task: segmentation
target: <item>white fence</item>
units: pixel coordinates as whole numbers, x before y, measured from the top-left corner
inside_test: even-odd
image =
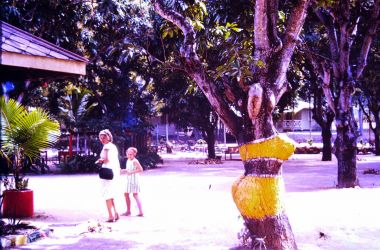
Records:
[[[301,120],[283,120],[283,130],[293,131],[296,130],[302,130],[302,124]]]

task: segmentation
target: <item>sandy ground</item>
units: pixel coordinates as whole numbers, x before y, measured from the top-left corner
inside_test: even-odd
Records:
[[[35,225],[55,229],[50,237],[25,245],[22,249],[169,249],[233,249],[240,245],[237,235],[243,227],[243,222],[233,201],[230,191],[231,185],[243,172],[242,162],[238,160],[223,160],[223,164],[209,165],[189,164],[191,158],[205,158],[201,153],[193,154],[175,153],[171,155],[163,155],[164,164],[157,169],[146,171],[142,175],[143,185],[141,196],[145,217],[136,217],[137,211],[135,206],[131,217],[122,217],[117,223],[102,223],[107,218],[105,203],[99,196],[99,181],[97,175],[57,175],[31,176],[29,182],[35,196],[35,217],[30,221]],[[287,191],[286,200],[287,213],[300,250],[312,250],[322,249],[335,250],[380,249],[380,200],[380,175],[364,175],[363,170],[369,168],[380,169],[380,157],[358,156],[358,176],[360,180],[361,188],[335,190],[337,168],[336,161],[328,162],[320,162],[321,155],[295,155],[284,164],[283,171]],[[101,221],[102,232],[88,232],[88,226]],[[117,205],[120,213],[125,211],[125,203],[122,194],[117,199]],[[322,232],[326,237],[319,237]]]

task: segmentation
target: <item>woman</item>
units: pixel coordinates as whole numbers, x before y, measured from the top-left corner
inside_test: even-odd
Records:
[[[105,199],[108,212],[109,216],[107,222],[114,222],[119,219],[119,215],[116,209],[114,199],[117,193],[118,185],[118,179],[121,170],[118,155],[118,150],[115,144],[112,143],[113,139],[111,132],[107,129],[100,131],[99,135],[99,139],[103,145],[103,148],[100,154],[100,158],[95,162],[101,164],[102,164],[102,168],[109,168],[113,170],[113,174],[114,176],[112,180],[101,179],[102,191],[102,195]]]

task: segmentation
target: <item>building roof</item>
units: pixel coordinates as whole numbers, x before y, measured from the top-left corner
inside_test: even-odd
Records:
[[[300,100],[298,100],[294,108],[288,108],[283,111],[286,113],[293,113],[295,114],[305,109],[313,109],[313,105],[314,104],[310,103]]]
[[[0,81],[13,80],[37,80],[41,78],[45,79],[48,78],[53,79],[73,77],[77,77],[86,73],[86,65],[88,60],[85,58],[55,45],[49,42],[0,20],[1,53],[0,62]]]

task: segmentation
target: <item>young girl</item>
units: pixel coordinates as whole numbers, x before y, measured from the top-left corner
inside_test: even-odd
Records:
[[[137,149],[133,147],[129,147],[126,152],[128,160],[127,159],[126,165],[126,169],[121,172],[127,174],[127,182],[125,191],[124,195],[126,200],[127,207],[127,211],[122,215],[129,216],[131,215],[131,201],[129,195],[131,193],[133,193],[133,197],[135,198],[139,211],[138,217],[139,216],[143,216],[143,213],[141,203],[138,194],[140,191],[140,186],[139,179],[140,175],[139,173],[143,171],[143,169],[141,165],[137,159],[135,157],[137,153]]]

